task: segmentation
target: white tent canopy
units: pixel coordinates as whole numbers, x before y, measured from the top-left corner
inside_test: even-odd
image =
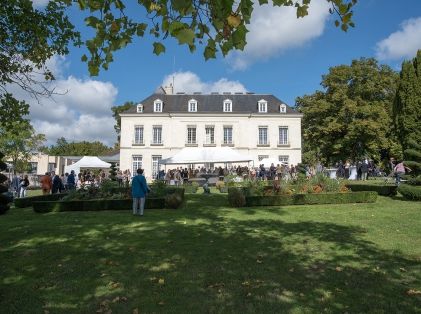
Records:
[[[103,169],[110,168],[111,164],[103,161],[97,157],[95,156],[84,156],[84,157],[80,159],[80,160],[73,164],[68,166],[65,166],[65,172],[70,174],[71,170],[74,170],[76,175],[79,173],[81,168],[92,169],[96,169],[101,168]]]
[[[280,162],[278,159],[274,158],[265,158],[260,161],[259,160],[259,165],[263,164],[265,166],[263,167],[269,168],[273,162],[274,166],[275,166],[283,164],[287,164],[286,163]]]
[[[239,153],[228,147],[213,147],[211,148],[184,148],[173,156],[169,158],[160,160],[159,163],[164,165],[171,164],[193,164],[216,163],[248,162],[254,160],[248,156],[243,155]]]

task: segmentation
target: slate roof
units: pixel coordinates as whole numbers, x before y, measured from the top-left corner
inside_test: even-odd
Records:
[[[232,113],[253,113],[266,114],[258,112],[258,101],[263,99],[267,101],[267,113],[269,114],[280,113],[279,108],[283,102],[274,96],[269,94],[253,94],[245,93],[241,94],[237,93],[231,94],[226,93],[198,94],[163,94],[155,93],[138,103],[143,104],[143,113],[153,113],[154,100],[161,99],[163,103],[162,113],[188,113],[188,102],[193,99],[197,101],[197,109],[197,113],[223,113],[223,101],[229,99],[232,101]],[[286,114],[297,114],[298,112],[286,104]],[[124,114],[133,114],[137,113],[137,109],[135,105],[133,107],[122,113]]]

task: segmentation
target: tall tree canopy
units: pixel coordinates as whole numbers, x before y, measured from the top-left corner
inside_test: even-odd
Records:
[[[206,59],[215,57],[218,50],[225,56],[232,49],[243,49],[246,44],[246,35],[252,14],[254,3],[250,0],[160,0],[156,1],[140,0],[135,3],[128,0],[51,0],[44,8],[34,8],[32,0],[8,0],[1,3],[0,10],[0,86],[3,90],[7,84],[14,83],[32,92],[37,79],[33,77],[34,72],[41,74],[47,81],[53,79],[53,74],[45,68],[45,61],[54,55],[64,55],[68,53],[68,45],[73,42],[77,45],[86,45],[90,55],[81,57],[83,61],[87,61],[91,75],[97,75],[101,66],[105,70],[113,60],[114,52],[127,46],[136,37],[142,37],[148,34],[157,39],[152,45],[154,53],[159,54],[166,50],[162,42],[169,36],[177,39],[179,44],[188,46],[193,52],[197,44],[205,46],[204,55]],[[349,26],[354,26],[352,19],[354,6],[358,0],[324,0],[331,4],[329,11],[337,16],[336,25],[346,31]],[[93,33],[82,41],[80,35],[68,17],[69,7],[76,7],[86,14],[85,24],[92,29]],[[273,6],[296,6],[297,17],[307,16],[311,0],[272,0]],[[41,88],[37,93],[50,93],[49,89]],[[259,5],[267,4],[269,0],[259,0]],[[132,6],[138,6],[145,14],[140,13]]]
[[[362,59],[354,60],[351,65],[342,65],[330,68],[328,74],[323,76],[321,84],[324,89],[313,94],[297,98],[296,103],[299,111],[303,113],[303,122],[302,120],[304,159],[308,162],[319,160],[329,163],[348,159],[355,160],[365,157],[373,157],[378,158],[380,149],[387,149],[395,153],[400,151],[394,136],[391,112],[397,81],[397,74],[389,66],[379,65],[375,59]]]
[[[11,94],[6,93],[2,99],[0,99],[1,103],[0,110],[0,152],[4,154],[6,159],[11,160],[15,171],[20,172],[26,171],[28,166],[28,162],[33,153],[37,152],[45,140],[45,136],[42,134],[36,134],[35,130],[26,116],[29,112],[29,105],[24,102],[16,100]]]
[[[416,57],[411,61],[403,61],[399,83],[393,108],[393,114],[398,136],[404,149],[408,147],[408,142],[411,138],[417,143],[421,143],[421,50],[418,50]]]
[[[0,151],[4,154],[6,159],[10,159],[14,167],[15,172],[23,172],[28,170],[28,162],[33,154],[37,153],[45,140],[45,136],[42,134],[37,134],[27,119],[25,120],[14,124],[13,128],[9,128],[1,130],[0,139]]]
[[[94,156],[105,155],[111,152],[111,148],[98,141],[90,142],[86,141],[76,142],[69,142],[63,137],[57,139],[56,144],[42,150],[50,155],[61,156]]]

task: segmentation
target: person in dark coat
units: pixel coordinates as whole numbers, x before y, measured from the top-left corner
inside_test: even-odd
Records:
[[[76,187],[76,183],[75,174],[74,170],[71,170],[71,173],[68,175],[67,180],[67,184],[68,190],[74,190]]]
[[[55,174],[54,178],[53,176],[52,189],[52,194],[55,194],[61,192],[62,186],[63,185],[62,180],[61,180],[59,175],[57,174]]]
[[[132,186],[133,208],[133,215],[138,215],[143,216],[144,211],[144,207],[147,193],[149,192],[149,188],[147,184],[146,180],[143,174],[143,169],[137,169],[137,175],[133,177],[132,182]]]

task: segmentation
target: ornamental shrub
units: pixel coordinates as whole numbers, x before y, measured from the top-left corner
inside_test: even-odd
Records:
[[[414,201],[421,201],[421,187],[419,186],[414,186],[407,184],[401,184],[398,188],[399,193],[401,193],[406,199]]]
[[[243,189],[239,188],[230,188],[229,191],[228,196],[228,200],[229,204],[233,207],[244,207],[246,204],[246,198],[244,194]]]

